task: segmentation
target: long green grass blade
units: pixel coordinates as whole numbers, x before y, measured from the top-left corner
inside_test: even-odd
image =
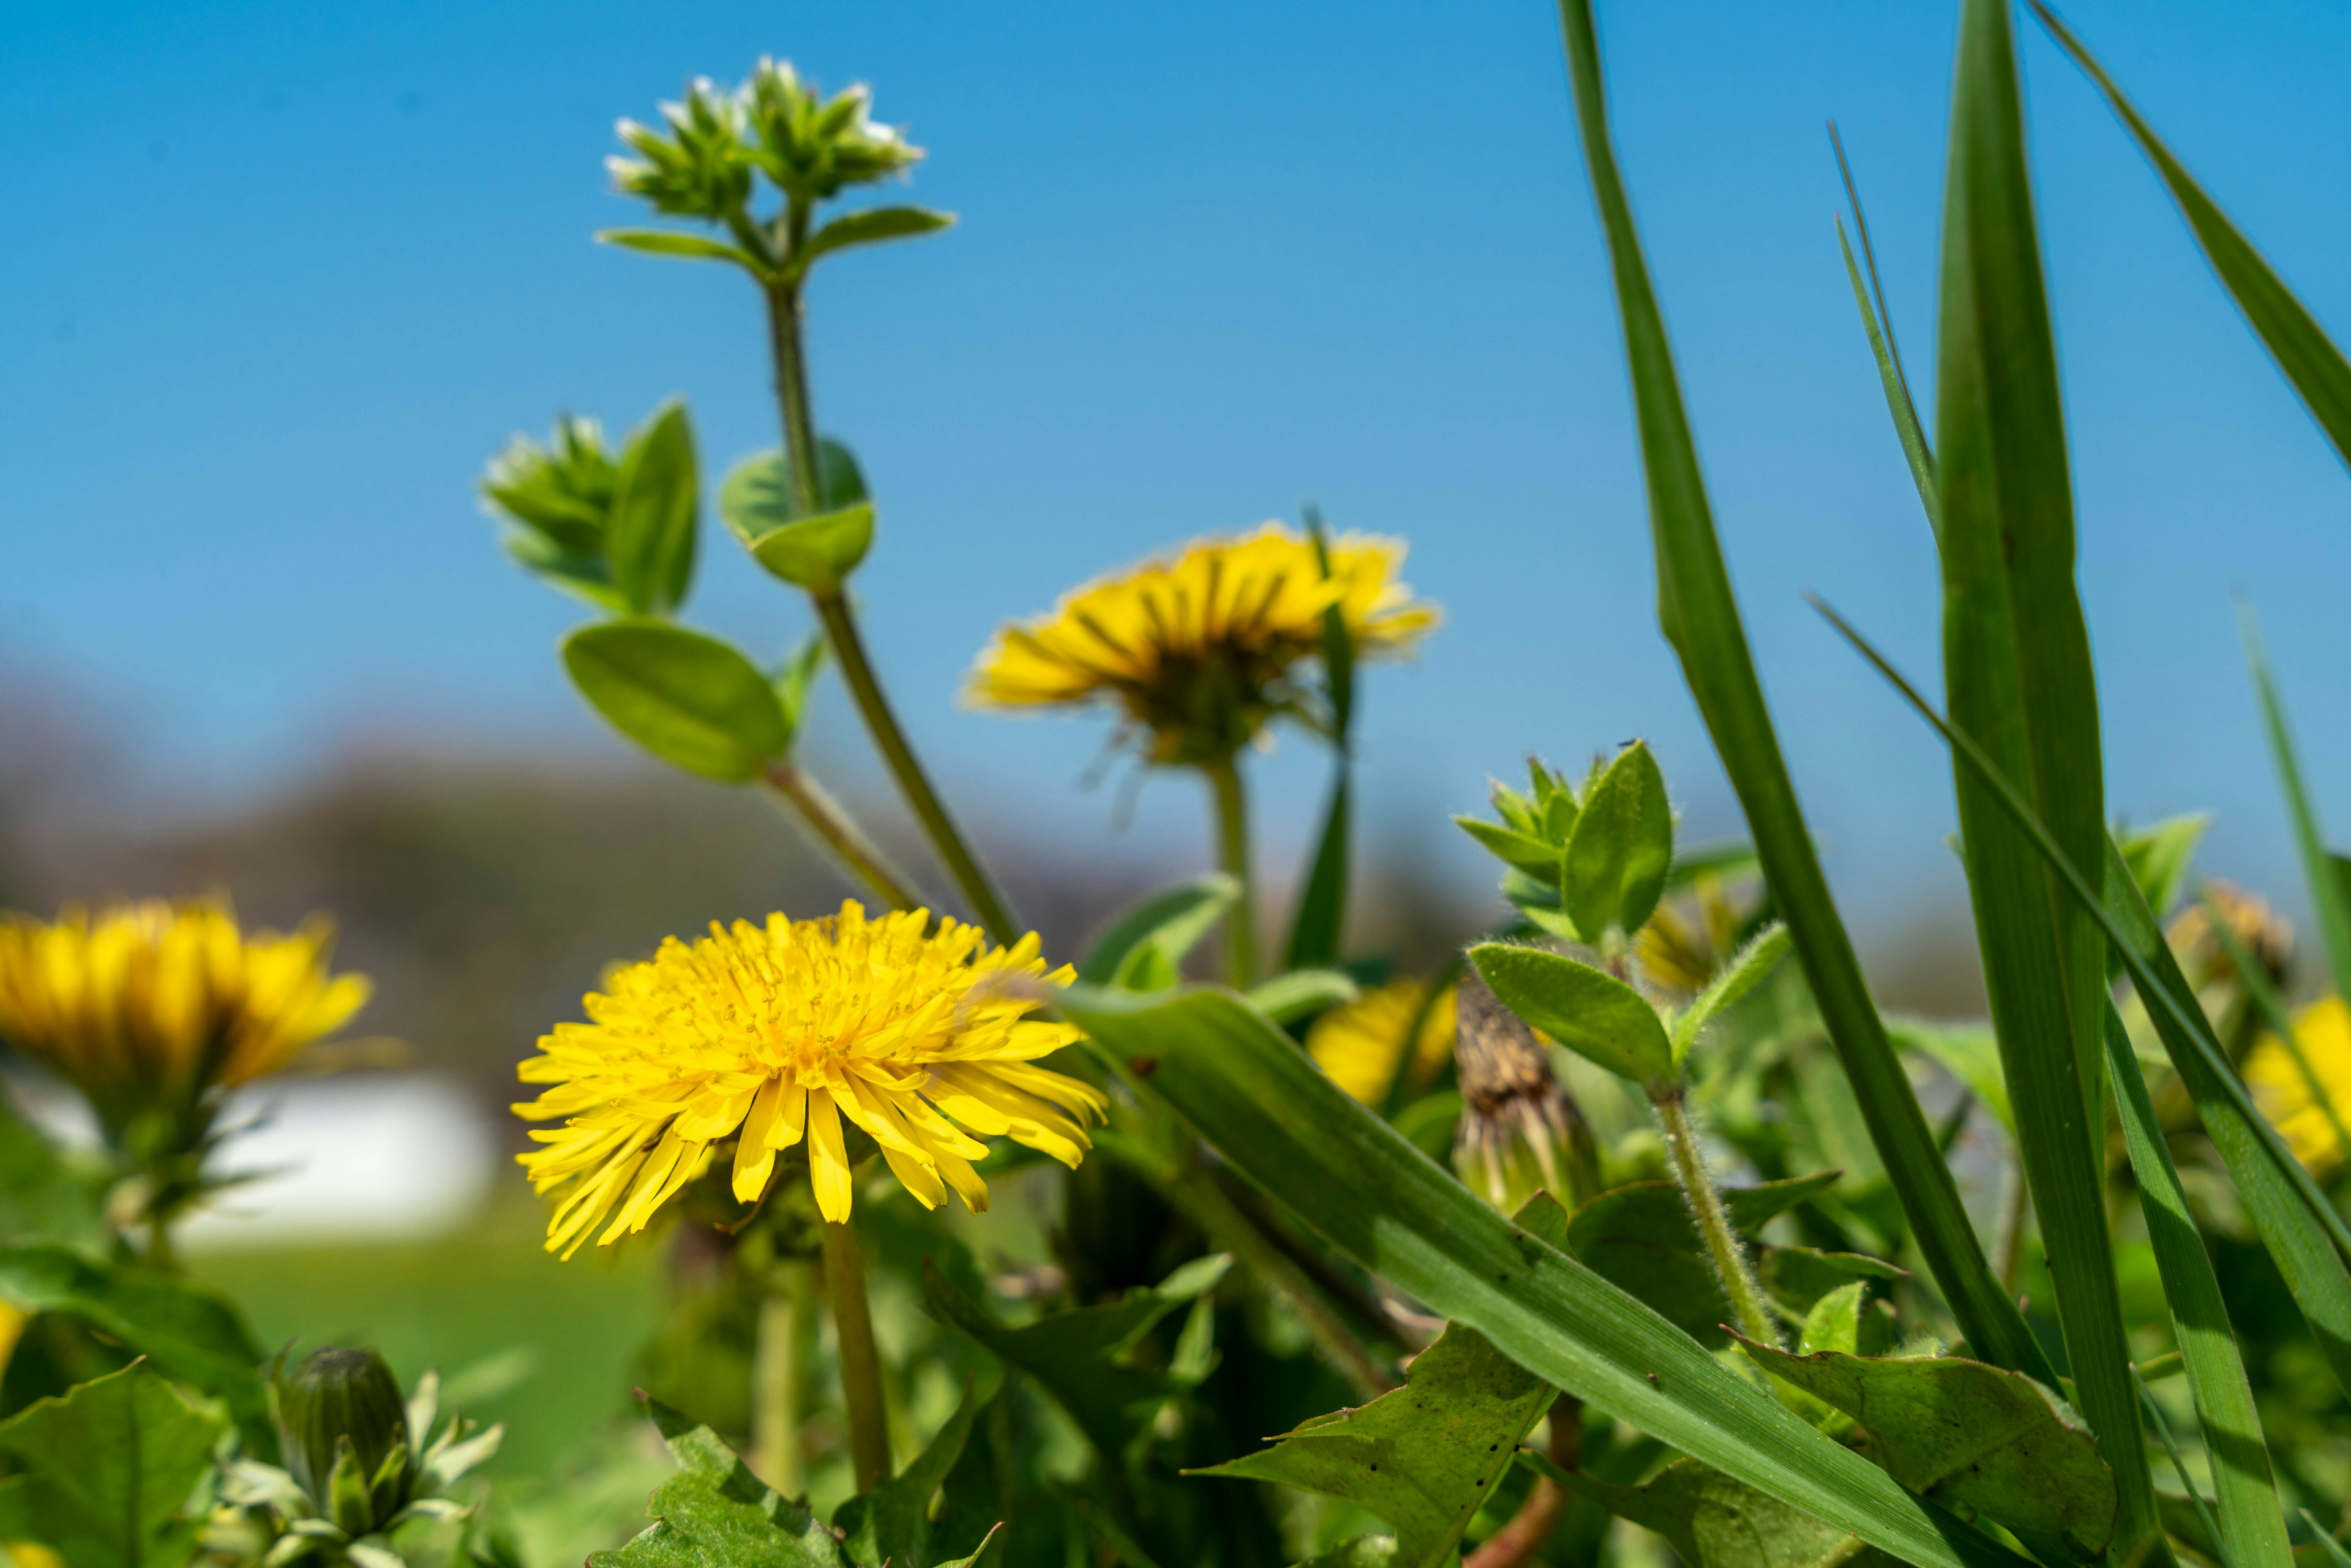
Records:
[[[2082,43],[2043,0],[2027,0],[2043,26],[2098,87],[2166,184],[2215,271],[2343,460],[2351,465],[2351,367],[2320,325],[2168,149]]]
[[[2328,1089],[2304,1051],[2291,1017],[2259,959],[2246,946],[2221,909],[2206,892],[2200,899],[2208,927],[2219,941],[2255,1009],[2274,1033],[2296,1068],[2314,1105],[2320,1110],[2342,1148],[2351,1149],[2351,1127],[2346,1127]]]
[[[2292,1561],[2291,1546],[2250,1385],[2213,1268],[2197,1228],[2120,1017],[2108,1002],[2104,1032],[2107,1066],[2153,1248],[2211,1463],[2219,1517],[2214,1531],[2226,1552],[2230,1568],[2285,1568]],[[2159,1427],[2168,1448],[2173,1448],[2168,1427]]]
[[[1147,1071],[1149,1084],[1220,1150],[1231,1166],[1359,1263],[1448,1319],[1477,1329],[1515,1362],[1569,1393],[1754,1487],[1918,1565],[2021,1562],[2003,1548],[1897,1487],[1882,1470],[1815,1430],[1639,1301],[1491,1209],[1372,1112],[1352,1101],[1272,1026],[1228,993],[1199,989],[1156,1000],[1074,989],[1062,1001],[1063,1013],[1128,1071]]]
[[[2075,539],[2064,420],[2028,167],[2009,0],[1966,0],[1961,16],[1946,186],[1938,329],[1937,463],[1944,595],[1944,664],[1949,716],[2029,797],[2074,862],[2104,873],[2105,814],[2095,685],[2075,577]],[[2115,1553],[2126,1562],[2159,1534],[2105,1207],[2099,1033],[2105,994],[2105,945],[2089,915],[2068,902],[2031,845],[1971,773],[1954,759],[1959,819],[1988,998],[2079,1403],[2117,1480]]]
[[[1659,617],[1747,818],[1768,883],[1779,904],[1817,1005],[1921,1254],[1973,1355],[2049,1382],[2054,1372],[1984,1256],[1919,1105],[1887,1038],[1823,875],[1773,728],[1713,523],[1664,326],[1613,151],[1589,0],[1560,0],[1569,67],[1590,175],[1613,265],[1643,451],[1658,578]]]
[[[2328,852],[2300,767],[2280,691],[2265,653],[2251,605],[2240,604],[2240,621],[2268,743],[2288,808],[2296,843],[2337,994],[2351,998],[2351,897],[2334,857]]]
[[[1940,537],[1939,507],[1933,455],[1920,421],[1901,361],[1861,201],[1833,120],[1829,132],[1869,272],[1866,287],[1841,218],[1836,223],[1839,245],[1891,415],[1931,528]]]
[[[2116,847],[2107,843],[2105,899],[2088,884],[2028,804],[1969,737],[1950,726],[1899,672],[1847,622],[1823,604],[1823,613],[1984,782],[2085,909],[2089,907],[2138,991],[2262,1240],[2272,1255],[2339,1383],[2351,1392],[2351,1229],[2258,1110],[2218,1040]]]
[[[1325,612],[1323,635],[1326,685],[1333,732],[1334,774],[1315,852],[1310,865],[1286,951],[1287,968],[1326,967],[1337,962],[1342,951],[1351,857],[1354,648],[1343,612],[1334,607]],[[1309,505],[1304,518],[1325,579],[1330,570],[1327,531],[1318,509]]]

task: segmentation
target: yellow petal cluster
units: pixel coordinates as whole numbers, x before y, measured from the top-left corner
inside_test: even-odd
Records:
[[[1287,682],[1293,667],[1322,648],[1326,611],[1336,608],[1362,657],[1405,653],[1439,622],[1438,612],[1396,579],[1406,551],[1401,540],[1349,534],[1330,541],[1327,576],[1310,537],[1272,521],[1242,538],[1196,539],[1170,558],[1155,558],[1071,591],[1050,613],[1005,627],[978,659],[966,695],[974,706],[1016,709],[1104,703],[1118,706],[1129,726],[1148,734],[1152,761],[1192,764],[1227,755],[1254,737],[1270,716],[1295,702]]]
[[[1306,1042],[1309,1053],[1336,1084],[1358,1101],[1377,1106],[1387,1093],[1416,1018],[1420,1018],[1408,1070],[1412,1083],[1432,1080],[1453,1051],[1457,1022],[1455,988],[1448,987],[1422,1012],[1427,988],[1417,980],[1401,979],[1366,992],[1353,1001],[1323,1012],[1310,1028]]]
[[[2321,1176],[2340,1166],[2346,1154],[2325,1109],[2313,1097],[2302,1071],[2277,1035],[2265,1033],[2246,1058],[2242,1072],[2259,1107],[2304,1165]],[[2351,1012],[2340,997],[2328,997],[2301,1010],[2294,1019],[2295,1042],[2338,1114],[2351,1120]]]
[[[529,1134],[543,1147],[518,1156],[538,1191],[557,1195],[546,1246],[568,1258],[601,1223],[600,1246],[643,1229],[657,1208],[709,1165],[720,1143],[733,1139],[732,1190],[747,1204],[765,1193],[780,1153],[805,1141],[816,1199],[827,1220],[846,1220],[853,1200],[843,1121],[870,1135],[900,1181],[925,1206],[936,1207],[950,1187],[975,1211],[987,1207],[987,1188],[971,1164],[987,1152],[979,1138],[1004,1134],[1075,1167],[1090,1145],[1084,1126],[1107,1108],[1091,1086],[1030,1064],[1079,1038],[1075,1028],[1026,1017],[1040,1006],[1035,988],[1006,981],[1069,982],[1071,969],[1047,972],[1033,933],[1008,948],[988,948],[977,927],[915,911],[871,917],[852,900],[830,918],[717,925],[693,944],[668,938],[651,960],[615,968],[584,1004],[591,1022],[559,1024],[518,1071],[523,1082],[550,1086],[516,1113],[563,1124]]]
[[[212,1088],[234,1086],[284,1067],[303,1046],[348,1022],[371,994],[364,976],[329,974],[330,925],[316,918],[293,934],[244,933],[225,901],[151,901],[114,904],[96,914],[68,908],[54,925],[15,915],[0,915],[0,1040],[58,1071],[88,1094],[109,1124],[142,1108],[188,1106]]]

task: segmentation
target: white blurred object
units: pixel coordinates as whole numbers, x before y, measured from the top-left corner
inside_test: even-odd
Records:
[[[315,1242],[416,1240],[444,1234],[475,1214],[498,1166],[498,1153],[478,1102],[455,1081],[435,1074],[369,1071],[345,1077],[263,1084],[232,1093],[216,1126],[238,1129],[215,1157],[219,1174],[258,1173],[257,1178],[224,1190],[178,1228],[177,1238],[189,1249],[223,1250]]]

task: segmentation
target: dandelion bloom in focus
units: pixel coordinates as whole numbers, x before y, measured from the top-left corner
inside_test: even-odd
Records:
[[[747,1204],[765,1193],[779,1154],[805,1141],[815,1197],[827,1220],[847,1220],[853,1189],[843,1119],[873,1139],[896,1177],[926,1207],[936,1207],[950,1187],[975,1211],[987,1207],[987,1188],[970,1163],[987,1153],[979,1137],[1005,1135],[1075,1167],[1090,1146],[1084,1127],[1107,1108],[1091,1086],[1031,1063],[1080,1038],[1074,1027],[1028,1018],[1041,1004],[1033,983],[1067,984],[1071,969],[1046,970],[1033,933],[1008,948],[988,948],[978,927],[942,918],[931,935],[927,910],[868,916],[853,900],[831,918],[718,926],[691,944],[670,937],[651,960],[614,968],[584,1006],[592,1022],[559,1024],[518,1071],[523,1082],[549,1085],[538,1100],[513,1107],[519,1116],[564,1124],[530,1134],[544,1147],[519,1156],[538,1192],[557,1195],[546,1247],[569,1257],[601,1223],[600,1246],[643,1228],[658,1207],[708,1166],[719,1143],[733,1138],[732,1191]]]
[[[1366,992],[1353,1001],[1326,1010],[1309,1028],[1307,1051],[1336,1084],[1358,1101],[1376,1107],[1383,1103],[1396,1074],[1408,1033],[1415,1042],[1406,1070],[1408,1086],[1420,1086],[1434,1079],[1452,1052],[1456,1032],[1456,988],[1448,987],[1429,1003],[1426,985],[1404,978]]]
[[[1155,559],[1072,591],[1050,613],[1004,628],[977,661],[966,693],[977,706],[1009,709],[1108,705],[1119,708],[1128,730],[1144,733],[1150,762],[1197,766],[1229,758],[1279,712],[1301,713],[1301,694],[1289,679],[1294,667],[1323,649],[1326,612],[1337,609],[1359,656],[1400,655],[1437,625],[1439,613],[1396,578],[1406,550],[1401,540],[1345,534],[1330,541],[1327,575],[1311,538],[1271,521],[1243,538],[1196,540],[1170,559]]]
[[[152,901],[110,905],[96,915],[70,908],[53,925],[14,915],[0,915],[0,1040],[59,1072],[89,1096],[110,1136],[119,1142],[133,1121],[160,1113],[185,1142],[207,1126],[206,1096],[284,1068],[308,1044],[342,1026],[366,1002],[371,987],[364,976],[329,974],[331,927],[316,918],[290,936],[243,932],[225,901]]]
[[[2243,1074],[2258,1105],[2300,1160],[2315,1174],[2324,1175],[2339,1166],[2346,1153],[2326,1112],[2311,1094],[2307,1080],[2279,1036],[2265,1033],[2245,1059]],[[2301,1010],[2294,1019],[2295,1042],[2338,1114],[2351,1117],[2351,1013],[2340,997],[2328,997]]]

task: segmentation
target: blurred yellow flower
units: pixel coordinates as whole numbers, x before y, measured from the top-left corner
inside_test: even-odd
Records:
[[[0,1542],[0,1553],[5,1553],[16,1568],[67,1568],[66,1559],[54,1549],[40,1543],[29,1542]]]
[[[1308,1052],[1335,1083],[1358,1101],[1377,1107],[1385,1097],[1416,1017],[1420,1016],[1426,988],[1419,981],[1403,978],[1366,992],[1353,1001],[1323,1012],[1309,1029],[1307,1042]],[[1408,1071],[1408,1082],[1417,1086],[1433,1079],[1452,1053],[1456,1030],[1456,990],[1449,986],[1428,1006],[1416,1034]]]
[[[1405,653],[1439,622],[1438,612],[1395,578],[1406,552],[1402,540],[1349,534],[1331,540],[1326,577],[1311,537],[1270,521],[1242,538],[1194,540],[1171,559],[1157,558],[1073,590],[1049,614],[1004,627],[976,664],[966,693],[973,706],[1006,709],[1105,704],[1118,706],[1129,729],[1148,732],[1148,757],[1154,763],[1196,765],[1226,758],[1256,737],[1271,716],[1301,706],[1290,673],[1323,646],[1325,612],[1336,606],[1361,656]]]
[[[925,909],[870,918],[850,901],[835,917],[718,926],[691,945],[670,937],[651,960],[614,968],[584,1005],[592,1023],[559,1023],[517,1071],[524,1082],[553,1086],[516,1113],[564,1125],[529,1134],[546,1147],[518,1156],[540,1193],[559,1192],[546,1245],[568,1258],[608,1216],[599,1246],[642,1229],[657,1208],[706,1166],[720,1141],[734,1138],[732,1190],[747,1204],[766,1191],[778,1154],[806,1139],[815,1197],[827,1220],[847,1220],[853,1196],[842,1118],[870,1135],[900,1181],[928,1207],[952,1187],[974,1211],[987,1207],[987,1187],[970,1164],[987,1151],[975,1136],[1006,1135],[1075,1167],[1090,1145],[1084,1125],[1107,1107],[1090,1085],[1029,1064],[1080,1038],[1075,1028],[1025,1017],[1041,1004],[1035,991],[1002,981],[1072,979],[1069,967],[1047,973],[1033,933],[1009,948],[986,948],[979,928],[943,918],[930,936]]]
[[[330,925],[316,917],[293,935],[244,934],[225,901],[153,901],[112,904],[96,915],[70,908],[52,925],[16,915],[0,915],[0,1040],[57,1071],[88,1095],[111,1134],[142,1113],[158,1110],[179,1118],[214,1089],[234,1086],[285,1067],[304,1046],[348,1022],[371,994],[364,976],[329,974]]]
[[[2305,1166],[2320,1175],[2340,1164],[2346,1153],[2326,1113],[2310,1093],[2308,1082],[2278,1035],[2265,1033],[2246,1058],[2243,1075],[2262,1111]],[[2351,1012],[2340,997],[2328,997],[2305,1008],[2294,1018],[2294,1038],[2313,1071],[2338,1113],[2351,1119]]]

